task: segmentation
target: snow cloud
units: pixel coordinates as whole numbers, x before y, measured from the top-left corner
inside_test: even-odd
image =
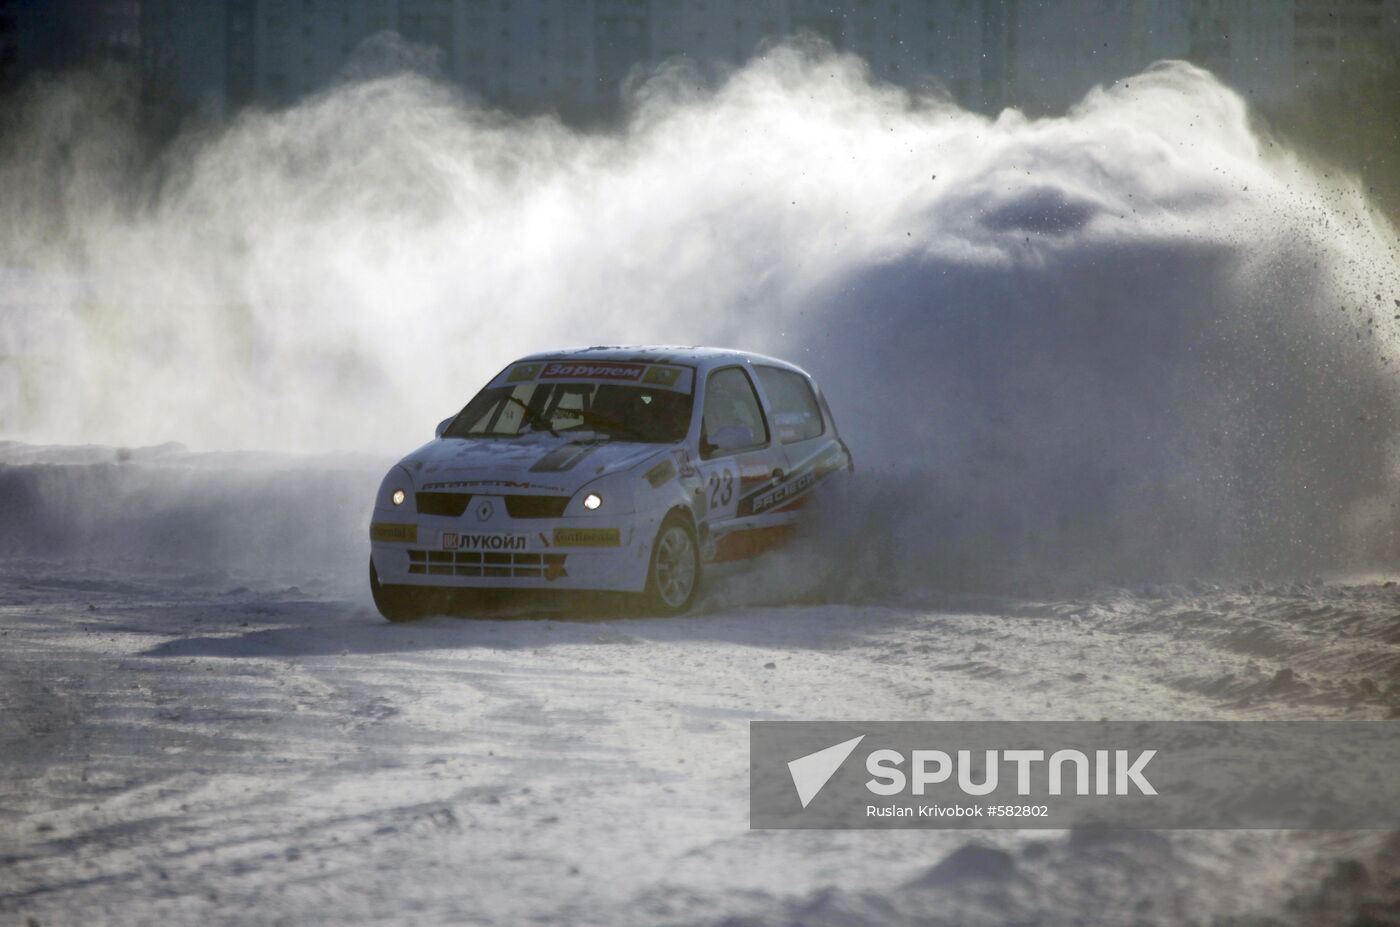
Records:
[[[712,88],[674,67],[639,83],[623,126],[589,131],[487,111],[421,74],[358,75],[286,111],[244,113],[222,127],[190,131],[156,154],[137,139],[132,88],[106,74],[32,86],[11,103],[0,138],[0,431],[29,442],[139,444],[177,440],[199,449],[408,451],[515,355],[554,347],[610,343],[707,343],[764,351],[804,364],[824,386],[866,480],[844,528],[887,545],[879,569],[918,575],[933,558],[966,576],[1022,568],[1074,572],[1088,561],[1111,572],[1321,566],[1394,556],[1396,445],[1395,337],[1400,311],[1396,234],[1352,181],[1303,162],[1253,123],[1243,101],[1203,71],[1175,62],[1091,94],[1062,117],[985,116],[871,81],[858,59],[799,44],[776,48]]]

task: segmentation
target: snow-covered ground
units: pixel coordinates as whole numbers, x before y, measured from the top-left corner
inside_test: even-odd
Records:
[[[665,621],[526,604],[507,614],[391,626],[375,615],[362,586],[364,521],[377,463],[202,458],[181,452],[37,451],[1,447],[0,714],[0,917],[22,924],[104,923],[875,924],[1129,923],[1367,924],[1400,922],[1400,837],[1356,832],[899,832],[749,831],[747,722],[756,719],[1188,719],[1383,718],[1400,716],[1400,590],[1378,578],[1274,584],[1193,585],[991,597],[927,592],[782,604],[751,579],[713,589],[695,615]]]
[[[1357,178],[1292,152],[1241,98],[1201,69],[1176,61],[1095,90],[1063,116],[964,112],[942,93],[913,96],[875,80],[860,59],[800,43],[770,49],[710,88],[669,67],[644,85],[618,132],[489,112],[417,73],[352,76],[293,105],[209,125],[148,152],[131,83],[78,74],[18,94],[0,151],[0,433],[33,442],[184,440],[206,448],[272,447],[304,455],[0,444],[0,923],[933,924],[1071,923],[1400,924],[1400,837],[1365,833],[749,832],[747,722],[757,720],[1390,718],[1400,709],[1400,589],[1396,505],[1400,492],[1400,245]],[[668,621],[542,610],[392,627],[374,614],[365,594],[369,502],[389,459],[318,452],[325,447],[407,451],[514,356],[565,345],[648,342],[734,345],[800,362],[822,384],[859,470],[851,508],[803,549],[708,590],[694,616]]]

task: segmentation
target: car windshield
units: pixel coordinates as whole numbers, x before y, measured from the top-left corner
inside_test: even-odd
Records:
[[[479,437],[512,438],[534,433],[597,433],[613,440],[647,443],[674,443],[683,439],[690,423],[692,395],[675,390],[613,383],[586,382],[530,383],[485,389],[469,403],[444,432],[444,437],[463,438]]]

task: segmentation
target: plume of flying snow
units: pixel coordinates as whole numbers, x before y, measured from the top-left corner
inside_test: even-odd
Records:
[[[716,344],[773,353],[806,366],[824,387],[862,475],[832,543],[859,545],[844,581],[912,583],[938,563],[946,576],[1123,575],[1313,569],[1394,560],[1397,451],[1394,340],[1400,308],[1396,234],[1350,179],[1323,173],[1253,126],[1244,101],[1201,69],[1172,62],[1089,96],[1064,115],[1032,120],[1011,109],[991,118],[873,81],[857,58],[798,43],[775,48],[708,90],[682,70],[663,70],[638,86],[621,127],[593,131],[491,111],[421,74],[366,71],[287,110],[244,112],[222,127],[191,130],[159,154],[142,151],[130,86],[93,75],[30,87],[10,105],[0,143],[0,427],[7,437],[42,443],[152,444],[174,439],[199,449],[408,451],[515,355],[556,347],[614,343]]]

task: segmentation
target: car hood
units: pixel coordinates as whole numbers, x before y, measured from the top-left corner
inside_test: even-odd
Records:
[[[434,440],[406,457],[400,463],[412,476],[417,489],[467,489],[478,492],[495,489],[504,492],[571,494],[597,478],[630,469],[667,450],[671,445],[616,442],[594,435],[550,435],[541,433],[508,440],[487,438]]]

